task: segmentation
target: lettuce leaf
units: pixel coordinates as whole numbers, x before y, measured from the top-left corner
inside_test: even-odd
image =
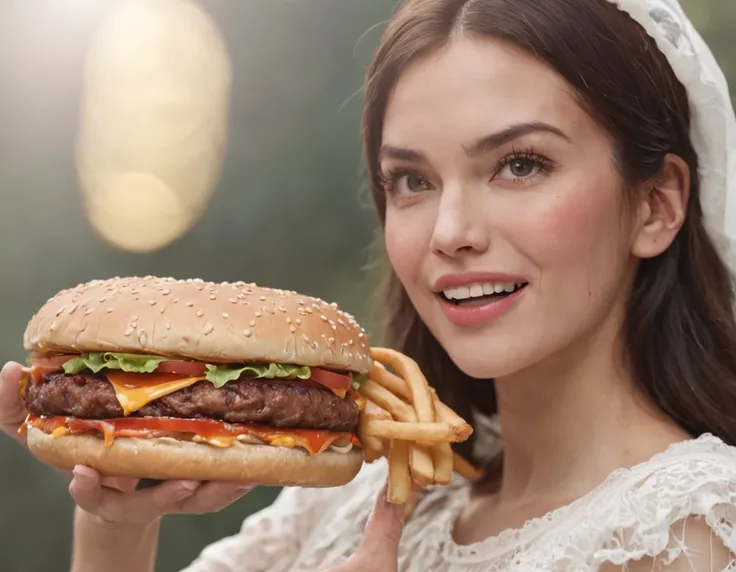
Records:
[[[362,383],[368,379],[368,374],[361,374],[351,373],[352,383],[352,390],[358,391]]]
[[[63,365],[64,373],[69,374],[75,374],[87,369],[97,373],[104,369],[112,369],[138,373],[153,373],[161,363],[169,358],[160,356],[111,352],[89,352],[70,360]],[[245,375],[250,379],[308,379],[312,376],[310,367],[287,364],[268,363],[270,364],[256,365],[205,364],[206,372],[205,376],[215,387],[220,388],[230,381],[234,381]],[[367,378],[367,374],[350,374],[352,379],[352,389],[357,390],[362,382]]]
[[[281,378],[290,378],[309,379],[311,375],[311,371],[309,367],[284,364],[271,363],[266,365],[248,365],[244,366],[218,365],[206,364],[206,379],[212,383],[217,388],[224,386],[227,382],[237,380],[246,373],[249,379],[255,379],[264,378],[268,379]]]
[[[105,369],[112,369],[121,370],[126,372],[145,373],[150,373],[154,372],[162,361],[166,361],[167,358],[158,356],[111,352],[92,352],[84,354],[65,363],[63,367],[66,374],[76,374],[83,370],[88,369],[95,373]]]

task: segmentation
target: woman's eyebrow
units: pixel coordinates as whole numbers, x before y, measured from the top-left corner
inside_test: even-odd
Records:
[[[572,144],[572,139],[561,130],[553,125],[542,122],[527,122],[512,125],[502,130],[480,138],[469,147],[463,146],[468,156],[472,157],[484,154],[524,136],[534,133],[546,133],[551,134]],[[390,145],[383,145],[379,152],[379,161],[386,159],[391,159],[417,163],[427,164],[428,160],[425,154],[418,150]]]

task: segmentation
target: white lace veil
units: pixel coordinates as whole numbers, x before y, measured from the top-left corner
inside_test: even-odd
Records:
[[[691,111],[691,138],[699,159],[699,173],[701,185],[701,200],[706,228],[732,270],[736,273],[736,119],[726,80],[712,53],[683,11],[677,0],[609,0],[639,23],[656,42],[660,50],[667,58],[677,77],[687,90]]]

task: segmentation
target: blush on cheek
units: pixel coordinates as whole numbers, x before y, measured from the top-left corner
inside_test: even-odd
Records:
[[[391,208],[387,211],[384,232],[385,245],[389,260],[395,272],[407,290],[418,287],[421,275],[421,270],[429,252],[429,238],[425,238],[422,225],[417,225],[415,220],[407,216],[402,216],[402,212],[391,212]]]

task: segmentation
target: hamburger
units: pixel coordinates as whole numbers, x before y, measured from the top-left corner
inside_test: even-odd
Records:
[[[20,390],[29,415],[21,430],[27,434],[29,449],[40,461],[65,470],[79,464],[90,466],[107,475],[157,479],[230,480],[265,484],[320,487],[338,486],[354,479],[364,459],[356,433],[364,401],[356,391],[372,365],[367,335],[354,318],[331,303],[297,293],[242,283],[219,283],[151,277],[132,277],[94,281],[60,292],[49,300],[30,320],[23,339],[29,358]]]

